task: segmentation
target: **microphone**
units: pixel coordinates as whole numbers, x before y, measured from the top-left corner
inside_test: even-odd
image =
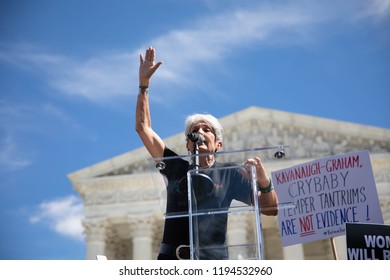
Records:
[[[204,136],[202,134],[194,133],[188,133],[187,135],[188,139],[195,143],[200,144],[202,144],[205,140]]]

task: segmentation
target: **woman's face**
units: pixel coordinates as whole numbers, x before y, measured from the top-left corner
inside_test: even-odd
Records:
[[[217,142],[215,135],[215,132],[211,126],[207,123],[202,121],[191,126],[190,132],[192,133],[196,133],[200,134],[204,136],[205,140],[203,143],[199,144],[198,143],[199,153],[206,153],[215,152],[219,150],[222,146],[222,142],[218,140]],[[194,148],[194,144],[191,140],[187,140],[187,147],[188,151],[193,152]]]

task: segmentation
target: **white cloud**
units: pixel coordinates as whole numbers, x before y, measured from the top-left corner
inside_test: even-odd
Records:
[[[67,112],[63,110],[59,107],[51,103],[45,103],[40,106],[40,110],[44,115],[59,121],[62,123],[67,125],[73,128],[80,128],[80,125],[74,121],[74,120]]]
[[[364,14],[369,17],[372,17],[381,19],[387,16],[389,16],[390,12],[390,0],[372,0],[374,1],[370,1],[371,6],[369,6]]]
[[[26,107],[22,106],[11,106],[2,100],[0,100],[0,162],[0,173],[18,170],[28,166],[32,164],[32,160],[30,155],[20,146],[18,135],[18,131],[26,129],[26,123],[19,121],[25,114],[28,111]]]
[[[57,233],[67,237],[81,241],[84,240],[82,223],[83,213],[83,205],[81,199],[73,195],[61,198],[46,202],[42,202],[38,207],[38,213],[30,217],[30,223],[42,223],[49,226],[53,230]]]
[[[61,75],[54,75],[50,85],[55,89],[68,95],[79,96],[83,97],[91,101],[100,102],[106,102],[115,99],[119,97],[128,95],[129,90],[136,79],[135,75],[132,71],[131,62],[137,60],[137,56],[126,53],[118,53],[114,54],[104,55],[98,57],[92,58],[80,63],[69,59],[67,62],[67,68],[63,68],[59,65],[55,65],[54,73],[61,72]]]
[[[12,134],[7,133],[3,139],[0,139],[0,166],[1,172],[8,171],[18,170],[28,166],[33,162],[28,158],[24,155],[22,155],[21,151],[17,148],[17,144]]]
[[[209,64],[221,61],[235,52],[240,52],[249,49],[254,45],[262,43],[267,44],[276,42],[280,43],[289,44],[294,41],[300,41],[304,40],[308,30],[319,19],[312,14],[306,14],[303,10],[290,7],[280,7],[277,9],[261,6],[246,10],[238,9],[213,16],[199,19],[191,28],[174,30],[154,40],[153,45],[164,58],[169,64],[160,70],[159,68],[159,78],[166,79],[173,83],[192,86],[196,84],[196,76],[201,74],[199,64]]]
[[[328,1],[281,1],[259,2],[254,1],[241,7],[235,2],[228,2],[231,6],[220,11],[213,9],[219,13],[196,19],[191,25],[173,30],[151,41],[166,62],[154,79],[163,85],[167,84],[188,87],[200,86],[199,80],[204,74],[201,69],[205,69],[204,65],[211,64],[215,67],[230,55],[249,49],[254,45],[261,44],[289,44],[304,43],[311,40],[320,33],[318,27],[333,22],[341,23],[369,17],[382,17],[389,13],[389,0],[366,1],[362,0]],[[100,55],[82,60],[56,55],[52,55],[41,52],[31,52],[31,47],[8,54],[0,53],[0,59],[25,67],[25,61],[38,68],[47,76],[47,83],[56,90],[70,96],[82,97],[92,102],[105,103],[132,94],[136,94],[139,50],[127,52],[116,52]]]
[[[72,129],[73,131],[82,131],[84,136],[86,129],[82,129],[78,123],[74,121],[72,117],[59,107],[52,103],[36,104],[24,104],[13,102],[9,102],[0,98],[0,173],[19,170],[34,164],[34,161],[37,151],[32,151],[27,147],[31,147],[31,141],[24,141],[30,136],[35,134],[42,135],[49,137],[56,137],[58,129],[62,129],[61,124]]]

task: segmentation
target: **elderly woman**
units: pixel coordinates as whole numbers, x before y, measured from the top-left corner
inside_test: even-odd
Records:
[[[163,62],[155,62],[155,50],[150,46],[146,51],[144,56],[140,54],[139,79],[139,91],[136,108],[136,129],[145,147],[153,158],[171,157],[178,156],[175,152],[169,149],[156,132],[152,129],[148,97],[150,79]],[[185,122],[186,148],[192,154],[196,147],[199,154],[199,169],[204,170],[229,165],[216,162],[214,153],[220,150],[223,145],[222,127],[216,118],[208,114],[195,114],[188,117]],[[218,186],[218,191],[211,189],[207,195],[207,200],[199,201],[199,207],[215,207],[228,207],[234,198],[248,204],[252,202],[249,193],[250,184],[238,171],[232,171],[225,174],[220,178],[215,178],[215,173],[209,173],[215,186]],[[160,173],[167,178],[167,213],[188,211],[186,188],[187,172],[196,166],[178,157],[173,160],[166,160]],[[182,218],[166,219],[163,236],[158,259],[180,259],[178,248],[189,246],[189,224],[187,216]],[[198,218],[200,244],[207,246],[224,245],[226,237],[227,215],[207,215]],[[245,163],[253,165],[256,169],[256,174],[258,189],[258,198],[261,208],[276,206],[278,201],[276,193],[259,157],[249,158]],[[228,259],[227,250],[213,250],[201,255],[200,259]],[[265,210],[261,212],[266,215],[277,215],[277,209],[273,210]],[[201,138],[201,142],[189,139],[188,135],[194,135]],[[241,183],[227,184],[240,181]]]

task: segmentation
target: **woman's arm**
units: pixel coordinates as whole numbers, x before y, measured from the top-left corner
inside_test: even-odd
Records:
[[[155,50],[150,46],[145,53],[145,59],[140,53],[139,80],[139,91],[137,99],[136,110],[136,130],[145,147],[153,158],[158,158],[162,157],[165,146],[164,142],[162,140],[159,136],[152,128],[150,111],[148,95],[150,82],[150,79],[154,73],[162,63],[162,61],[155,63]]]

